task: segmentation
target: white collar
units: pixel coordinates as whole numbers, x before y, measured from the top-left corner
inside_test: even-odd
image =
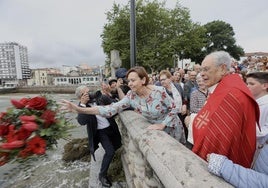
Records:
[[[257,102],[259,106],[262,105],[268,104],[268,94],[265,95],[257,99],[256,98],[256,102]]]
[[[218,83],[208,88],[208,93],[211,94],[213,93],[216,88],[218,84]]]

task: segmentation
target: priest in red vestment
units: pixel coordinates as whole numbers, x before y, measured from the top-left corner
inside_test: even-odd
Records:
[[[236,74],[230,74],[229,71],[231,64],[231,57],[227,52],[221,51],[214,52],[205,57],[202,63],[202,68],[201,75],[206,85],[209,89],[210,93],[206,103],[193,120],[193,134],[194,144],[192,151],[205,160],[208,154],[213,153],[224,155],[234,162],[248,168],[251,165],[256,147],[256,124],[259,118],[259,108],[248,88],[241,78]]]

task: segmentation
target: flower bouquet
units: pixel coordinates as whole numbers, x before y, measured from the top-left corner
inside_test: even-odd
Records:
[[[13,160],[23,160],[29,157],[45,154],[48,149],[52,149],[53,145],[57,145],[57,140],[62,138],[67,139],[70,135],[69,131],[73,126],[69,119],[65,118],[65,114],[59,110],[59,106],[56,102],[45,95],[42,95],[31,98],[23,98],[19,100],[11,99],[11,104],[14,106],[9,108],[4,112],[0,112],[0,166],[5,164]]]

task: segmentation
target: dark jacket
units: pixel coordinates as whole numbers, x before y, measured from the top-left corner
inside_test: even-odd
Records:
[[[95,115],[83,114],[78,114],[77,119],[78,123],[81,125],[85,125],[87,126],[87,130],[89,145],[90,152],[95,160],[95,157],[94,152],[98,149],[98,145],[100,142],[98,134],[97,126],[97,119]],[[121,147],[121,136],[116,122],[113,117],[110,118],[107,118],[108,122],[109,120],[111,130],[113,131],[113,136],[110,137],[110,139],[113,145],[115,150],[116,150]],[[99,99],[96,99],[98,105],[107,105],[109,102],[109,105],[112,101],[112,99],[109,99],[109,97],[105,95],[101,95]],[[90,104],[86,104],[87,107],[90,107]]]

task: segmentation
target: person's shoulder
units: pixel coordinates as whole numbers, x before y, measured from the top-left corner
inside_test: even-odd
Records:
[[[185,86],[190,86],[192,84],[190,80],[189,80],[185,82],[184,85]]]
[[[196,95],[200,93],[201,95],[202,92],[200,90],[196,89],[192,91],[191,94],[192,95]]]
[[[264,107],[268,108],[268,94],[265,95],[257,99],[256,100],[260,107],[261,106],[266,106]]]
[[[162,86],[151,85],[149,86],[151,90],[158,91],[165,91],[165,88]]]
[[[161,86],[161,82],[160,81],[156,81],[154,84],[154,85],[159,86]]]
[[[182,88],[181,84],[179,83],[174,83],[173,81],[174,86],[178,89],[178,88]]]

